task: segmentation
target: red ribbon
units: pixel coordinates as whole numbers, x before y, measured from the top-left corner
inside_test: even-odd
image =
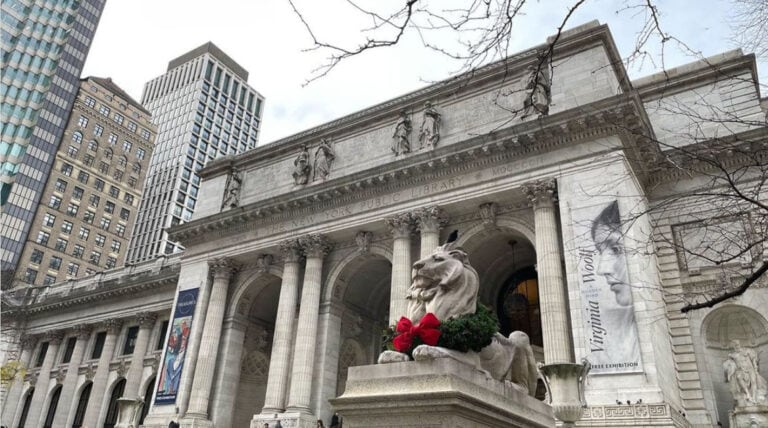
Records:
[[[401,317],[395,329],[399,334],[393,340],[393,345],[396,350],[400,352],[409,352],[415,337],[419,337],[424,344],[436,346],[441,333],[438,328],[440,326],[440,322],[433,313],[428,313],[422,317],[419,323],[415,325],[406,317]]]

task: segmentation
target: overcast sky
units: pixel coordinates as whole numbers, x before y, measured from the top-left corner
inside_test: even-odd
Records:
[[[260,144],[264,144],[417,89],[437,80],[449,77],[461,65],[423,48],[416,35],[403,39],[402,45],[368,52],[341,65],[327,76],[307,86],[302,85],[324,58],[316,52],[302,52],[311,45],[311,39],[286,0],[108,0],[83,72],[84,76],[109,77],[139,101],[144,83],[164,73],[170,60],[210,40],[249,71],[249,84],[266,97]],[[730,5],[729,1],[658,0],[664,29],[707,56],[735,48],[727,21]],[[627,10],[617,13],[625,2],[589,0],[570,18],[570,27],[596,19],[609,25],[622,56],[629,54],[645,19],[641,12]],[[571,1],[549,0],[529,1],[524,18],[516,22],[512,51],[520,51],[544,42],[546,37],[554,33]],[[342,0],[305,1],[296,2],[322,38],[343,44],[359,34],[356,17]],[[694,60],[668,44],[666,59],[667,68]],[[653,73],[653,65],[647,62],[641,70],[635,67],[628,70],[633,78]],[[758,63],[759,72],[766,80],[766,64]],[[647,48],[657,50],[660,43],[653,41]],[[402,0],[378,0],[398,5]],[[444,6],[444,0],[433,0],[432,4]]]

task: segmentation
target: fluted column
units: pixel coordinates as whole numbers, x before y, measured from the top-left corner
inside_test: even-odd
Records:
[[[298,239],[307,259],[302,290],[300,307],[294,352],[290,393],[287,410],[309,413],[311,396],[316,343],[317,339],[319,306],[320,300],[323,259],[332,248],[331,243],[325,236],[318,234],[311,234]]]
[[[556,188],[554,178],[527,184],[523,188],[534,210],[536,242],[537,268],[545,361],[547,364],[568,362],[572,362],[572,350],[568,320],[568,312],[566,302],[566,293],[563,270],[561,262],[562,256],[560,246],[555,199]]]
[[[14,379],[3,405],[2,416],[2,424],[5,426],[15,426],[14,420],[17,416],[17,408],[23,391],[24,381],[20,376]],[[19,361],[23,368],[29,371],[32,357],[32,352],[37,341],[38,336],[23,335],[20,341],[21,353]]]
[[[406,299],[407,292],[411,282],[411,235],[414,229],[414,216],[410,213],[403,213],[384,219],[393,236],[392,268],[390,298],[389,325],[395,325],[401,316],[407,316],[407,311],[408,303]]]
[[[265,402],[261,414],[276,413],[284,410],[288,384],[287,384],[293,334],[293,330],[298,292],[301,249],[298,240],[289,240],[279,243],[284,262],[283,273],[271,353]]]
[[[37,378],[36,385],[32,398],[25,426],[35,428],[42,425],[44,418],[41,413],[48,410],[43,408],[47,401],[48,386],[50,379],[50,372],[56,360],[59,348],[63,338],[63,330],[56,330],[47,333],[45,338],[49,343],[44,360]]]
[[[427,257],[440,245],[439,240],[439,231],[448,223],[448,217],[442,208],[436,206],[421,208],[415,212],[416,222],[421,235],[420,254],[420,259]]]
[[[126,375],[126,384],[123,397],[133,399],[139,397],[144,364],[144,359],[148,346],[151,332],[157,318],[156,314],[148,312],[141,312],[136,315],[139,326],[139,330],[131,360],[129,369]]]
[[[91,334],[91,326],[82,324],[74,328],[76,336],[76,342],[67,370],[64,380],[58,406],[54,418],[53,427],[65,426],[68,420],[77,384],[78,373],[79,367],[82,362],[84,351]]]
[[[230,279],[236,270],[235,264],[227,259],[218,259],[210,264],[210,269],[213,277],[213,281],[204,328],[197,359],[188,409],[185,417],[192,418],[207,419],[209,401],[220,340]]]
[[[101,354],[98,361],[96,372],[93,378],[93,383],[89,400],[84,419],[83,427],[97,427],[100,419],[102,407],[102,403],[106,390],[109,371],[109,365],[112,359],[117,342],[118,336],[122,327],[122,320],[116,319],[109,319],[103,323],[103,328],[106,328],[107,332]]]

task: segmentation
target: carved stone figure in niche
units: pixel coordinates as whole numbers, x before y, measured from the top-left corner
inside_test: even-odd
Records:
[[[420,146],[420,150],[425,148],[432,149],[436,146],[440,138],[439,128],[441,116],[428,100],[425,104],[425,108],[419,136]]]
[[[329,176],[332,164],[335,158],[335,154],[330,142],[326,139],[322,139],[320,144],[315,152],[313,182],[319,179],[324,180]]]
[[[234,208],[238,206],[242,182],[242,173],[236,169],[233,168],[227,178],[222,205],[222,209],[230,208]]]
[[[306,185],[309,179],[311,168],[309,164],[309,153],[306,145],[302,147],[301,151],[297,157],[294,161],[294,168],[293,175],[294,181],[296,185]]]
[[[752,349],[742,347],[738,340],[731,341],[732,351],[728,356],[728,358],[723,364],[726,382],[730,383],[730,388],[736,403],[737,408],[741,407],[759,405],[768,405],[768,385],[765,379],[759,373],[759,362],[756,352]]]
[[[409,140],[409,136],[412,130],[411,121],[406,111],[402,111],[398,122],[397,122],[393,136],[392,149],[396,156],[403,154],[409,153],[411,149]]]
[[[548,62],[545,58],[540,57],[536,64],[529,66],[527,70],[528,78],[525,88],[524,110],[522,117],[525,117],[534,114],[541,116],[548,115],[551,98],[551,77],[549,73]]]

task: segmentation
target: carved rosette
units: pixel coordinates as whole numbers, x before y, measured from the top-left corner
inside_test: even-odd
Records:
[[[54,330],[47,332],[45,335],[45,339],[51,344],[60,344],[62,341],[64,337],[64,331],[62,330]]]
[[[121,319],[113,318],[114,319],[109,319],[102,322],[102,327],[106,329],[108,333],[113,334],[118,334],[122,326],[123,322]]]
[[[333,243],[324,235],[320,234],[309,234],[298,239],[304,254],[307,258],[322,258],[330,252],[333,247]]]
[[[209,262],[209,268],[212,275],[214,279],[224,279],[228,281],[237,271],[239,266],[234,262],[230,259],[226,258],[220,258]]]
[[[542,179],[529,183],[524,184],[522,188],[532,207],[537,208],[541,206],[552,206],[556,199],[556,183],[554,178],[550,178],[546,179]]]
[[[79,324],[73,327],[73,331],[78,340],[86,340],[90,337],[92,330],[92,326],[87,324]]]
[[[398,214],[385,218],[385,222],[394,238],[407,238],[414,232],[416,223],[413,213],[407,212]]]
[[[300,243],[295,239],[290,239],[279,243],[280,252],[285,263],[298,263],[302,255]]]
[[[256,257],[256,270],[261,273],[266,273],[269,269],[272,264],[273,264],[274,258],[271,254],[263,254]]]
[[[429,206],[431,207],[426,207],[416,210],[415,215],[417,226],[422,232],[430,232],[437,233],[441,229],[448,224],[449,217],[448,216],[443,209],[437,206]]]
[[[138,323],[141,328],[149,328],[153,327],[156,321],[157,317],[157,313],[145,312],[140,312],[136,314],[136,318]]]
[[[490,202],[479,205],[479,212],[482,223],[486,228],[495,228],[497,223],[496,214],[497,206],[494,202]]]
[[[373,233],[368,231],[358,231],[355,237],[355,241],[357,245],[359,252],[364,253],[370,253],[370,246],[372,242],[373,238]]]

